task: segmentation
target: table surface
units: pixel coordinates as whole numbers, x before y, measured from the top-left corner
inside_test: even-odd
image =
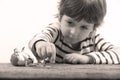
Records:
[[[120,79],[120,65],[107,65],[103,64],[99,65],[93,64],[87,64],[83,65],[81,64],[77,65],[69,64],[48,64],[47,67],[34,66],[30,67],[18,67],[14,66],[9,63],[0,63],[0,79],[12,79],[10,80],[17,79],[29,79],[33,80],[34,78],[34,80],[41,79],[43,80],[47,79],[45,80],[56,79],[54,80],[58,79],[62,79],[60,80],[66,79],[64,80],[69,79],[69,80],[72,79],[77,79],[75,80],[84,79],[91,79],[91,80],[95,79],[99,79],[101,80],[105,79],[114,80],[112,79],[116,80]]]

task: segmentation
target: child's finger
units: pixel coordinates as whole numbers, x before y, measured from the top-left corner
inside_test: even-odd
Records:
[[[41,50],[41,48],[37,49],[36,51],[40,59],[42,59]]]
[[[53,53],[51,46],[50,45],[46,47],[46,49],[47,57],[51,57],[52,51]]]
[[[47,47],[42,47],[41,50],[41,52],[40,52],[43,59],[45,59],[47,57],[46,48]]]
[[[53,53],[51,54],[50,63],[55,63],[56,55],[56,49],[54,45],[51,45],[51,46]]]
[[[71,56],[71,54],[66,54],[64,58],[64,61],[67,63],[71,63],[73,59]]]
[[[73,58],[75,59],[72,59],[72,63],[75,64],[77,64],[77,59]]]

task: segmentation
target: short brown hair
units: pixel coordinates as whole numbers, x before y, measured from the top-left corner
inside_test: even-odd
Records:
[[[96,28],[98,26],[99,26],[103,20],[106,13],[106,0],[61,0],[60,3],[58,10],[59,8],[60,21],[63,15],[65,15],[69,16],[69,17],[73,18],[78,21],[81,21],[79,20],[83,19],[90,23],[94,23]]]

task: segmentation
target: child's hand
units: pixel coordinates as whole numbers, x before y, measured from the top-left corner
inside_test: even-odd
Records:
[[[37,52],[39,57],[40,57],[41,60],[45,60],[47,57],[49,59],[50,63],[55,63],[56,53],[56,49],[54,44],[49,42],[41,41],[37,43],[36,43],[35,47],[36,45],[36,52]]]
[[[64,62],[68,63],[77,64],[78,63],[85,64],[89,63],[90,57],[85,55],[82,55],[77,53],[73,53],[71,54],[66,54],[64,58]]]

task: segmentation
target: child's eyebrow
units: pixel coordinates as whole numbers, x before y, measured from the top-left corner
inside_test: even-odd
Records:
[[[75,18],[67,17],[66,20],[76,21],[78,20],[73,19]]]
[[[70,19],[66,19],[65,21],[74,22],[76,22]]]
[[[90,26],[92,24],[82,24],[85,26]]]
[[[80,26],[85,26],[89,28],[91,25],[92,24],[84,24]]]
[[[68,17],[66,20],[75,21],[73,19]]]

